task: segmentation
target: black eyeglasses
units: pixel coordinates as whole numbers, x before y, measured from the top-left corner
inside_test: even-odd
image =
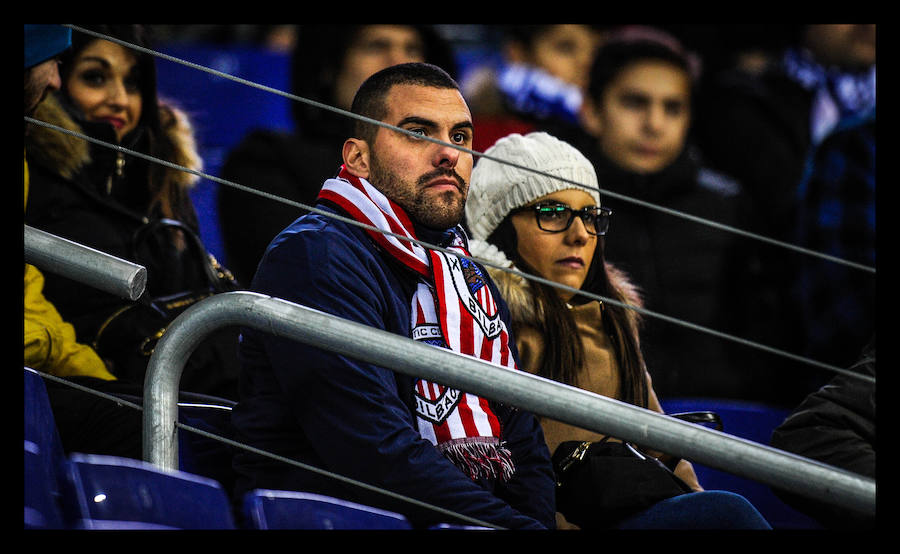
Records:
[[[515,213],[526,211],[534,211],[538,227],[542,230],[554,233],[566,231],[570,227],[576,216],[580,217],[588,233],[594,235],[604,235],[608,232],[612,210],[604,207],[587,207],[577,211],[566,205],[556,203],[544,204],[523,207],[513,211]]]

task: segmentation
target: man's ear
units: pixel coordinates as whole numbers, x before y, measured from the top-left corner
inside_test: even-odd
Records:
[[[350,138],[345,141],[342,151],[343,160],[345,168],[353,175],[360,178],[368,179],[370,167],[369,164],[369,149],[368,145],[364,140],[356,138]]]

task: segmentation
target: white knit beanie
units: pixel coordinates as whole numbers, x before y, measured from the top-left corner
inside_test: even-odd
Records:
[[[583,190],[593,196],[599,207],[600,201],[598,182],[594,168],[587,158],[574,147],[544,132],[534,132],[526,135],[512,134],[502,138],[483,153],[487,155],[547,174],[541,174],[483,157],[478,160],[471,174],[470,185],[465,209],[467,222],[472,238],[485,241],[512,210],[526,205],[538,198],[557,191],[571,189]],[[563,181],[550,176],[560,177],[569,181]]]

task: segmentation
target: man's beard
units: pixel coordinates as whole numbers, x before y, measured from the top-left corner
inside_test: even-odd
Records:
[[[400,206],[415,223],[434,229],[444,230],[455,226],[461,221],[464,210],[467,187],[465,180],[453,169],[439,168],[418,178],[415,184],[408,183],[380,164],[374,153],[370,158],[370,182],[389,198]],[[430,199],[426,199],[427,189],[425,185],[438,177],[449,177],[457,182],[462,198],[451,190],[437,195]]]

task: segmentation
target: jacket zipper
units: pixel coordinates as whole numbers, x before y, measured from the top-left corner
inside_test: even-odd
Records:
[[[107,180],[106,185],[106,194],[110,196],[114,180],[114,176],[117,179],[121,179],[124,173],[125,159],[125,155],[121,152],[117,152],[117,157],[116,157],[114,174],[110,175]]]

